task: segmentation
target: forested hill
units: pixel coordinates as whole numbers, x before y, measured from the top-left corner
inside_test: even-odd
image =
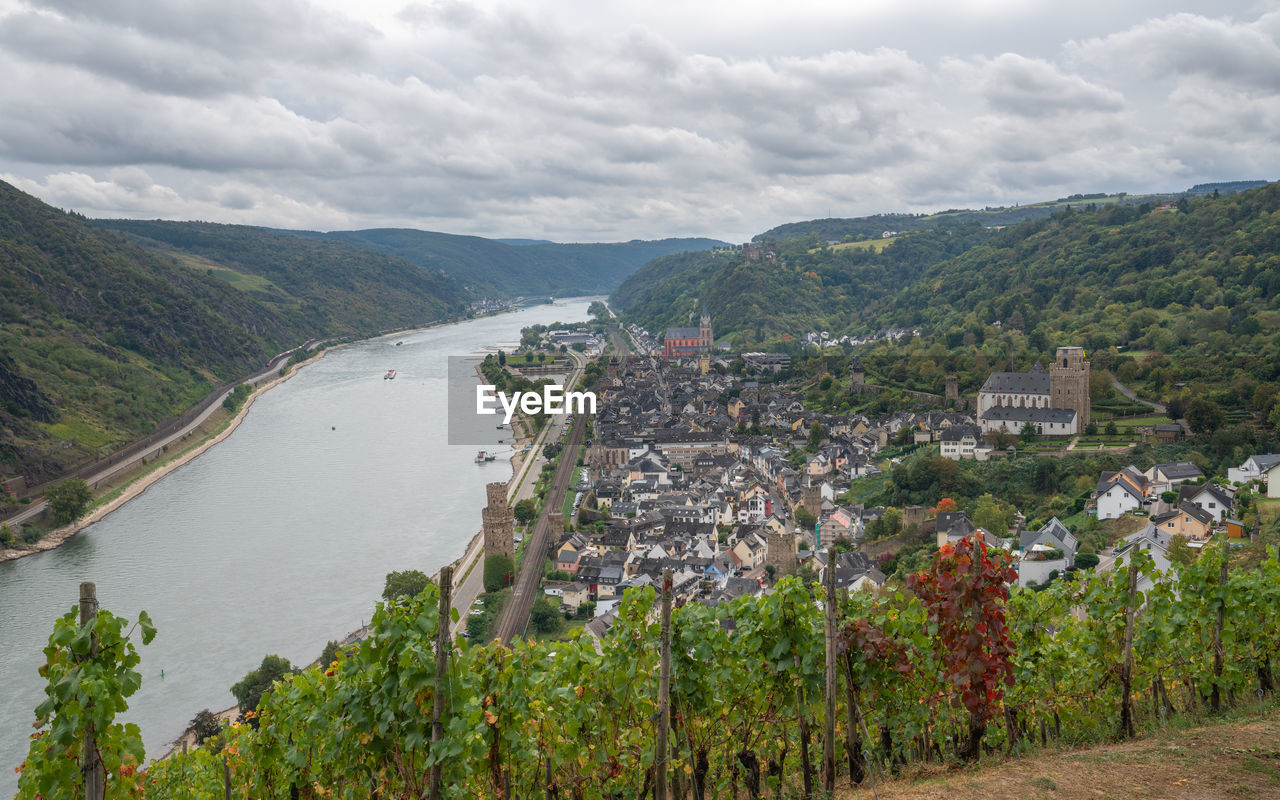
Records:
[[[948,349],[979,345],[997,334],[1008,340],[1002,346],[1038,356],[1057,344],[1080,343],[1104,362],[1112,352],[1131,364],[1121,374],[1124,380],[1142,382],[1151,397],[1172,396],[1178,383],[1216,395],[1225,406],[1249,406],[1252,383],[1280,379],[1280,183],[1232,195],[1186,199],[1170,207],[1139,206],[1073,210],[1008,229],[957,258],[935,264],[896,297],[892,304],[865,317],[864,326],[915,325],[941,337]]]
[[[816,236],[821,242],[844,241],[848,237],[853,239],[882,237],[886,232],[903,233],[931,229],[947,223],[978,223],[990,227],[1013,225],[1026,220],[1045,218],[1066,208],[1088,204],[1135,204],[1176,199],[1176,195],[1129,196],[1125,194],[1094,193],[1074,195],[1056,200],[1009,207],[992,207],[981,209],[955,209],[929,214],[888,213],[856,218],[825,218],[782,224],[752,238],[757,242],[776,242],[794,238]],[[1242,185],[1234,187],[1236,191],[1246,187]]]
[[[409,229],[371,229],[324,233],[290,231],[299,236],[340,241],[373,251],[396,256],[431,271],[437,271],[456,279],[477,295],[506,297],[544,295],[575,296],[608,292],[647,262],[655,258],[677,252],[705,250],[725,244],[712,239],[692,238],[613,243],[563,244],[532,240],[498,240]]]
[[[0,477],[21,475],[36,484],[153,430],[157,424],[194,404],[214,387],[263,365],[269,356],[312,337],[365,333],[437,319],[463,306],[461,291],[409,264],[340,245],[314,243],[312,251],[291,260],[275,250],[273,238],[244,229],[237,250],[218,248],[225,261],[183,252],[170,257],[49,206],[0,181]],[[207,226],[210,238],[232,236],[231,226]]]
[[[901,237],[883,246],[878,240],[834,248],[820,247],[817,238],[796,239],[750,252],[727,250],[670,256],[653,261],[631,276],[611,295],[611,302],[629,318],[658,334],[669,325],[687,325],[704,302],[714,319],[717,338],[728,336],[736,345],[747,346],[796,335],[812,329],[847,330],[855,319],[891,300],[899,290],[927,269],[990,238],[993,234],[976,223],[947,225]]]

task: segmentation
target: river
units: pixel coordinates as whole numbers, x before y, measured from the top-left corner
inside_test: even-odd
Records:
[[[479,529],[487,482],[510,478],[509,451],[498,445],[499,461],[475,465],[475,448],[446,444],[446,357],[480,353],[486,347],[516,344],[522,326],[587,319],[588,297],[337,348],[258,399],[239,426],[226,440],[154,484],[135,499],[57,549],[0,565],[0,798],[16,792],[15,768],[26,756],[34,709],[43,698],[43,681],[36,672],[55,618],[77,604],[79,582],[95,581],[101,606],[133,620],[145,608],[159,631],[151,646],[139,646],[143,683],[122,719],[140,724],[149,757],[161,755],[200,709],[220,710],[235,704],[229,688],[271,652],[300,665],[317,659],[327,641],[341,638],[369,619],[388,571],[418,569],[430,574],[459,557]],[[397,369],[395,380],[383,380],[387,369]],[[507,433],[492,428],[495,441]]]

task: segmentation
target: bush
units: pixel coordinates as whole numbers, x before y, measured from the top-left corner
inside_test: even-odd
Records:
[[[486,592],[495,592],[506,586],[514,571],[514,563],[512,559],[503,555],[495,555],[493,556],[486,556],[483,569],[483,583]]]
[[[45,499],[53,521],[58,526],[67,525],[83,515],[92,499],[92,492],[83,480],[75,478],[60,482],[45,492]]]
[[[1082,570],[1095,568],[1099,562],[1099,556],[1093,553],[1078,553],[1075,558],[1074,562],[1074,566],[1078,569]]]
[[[545,634],[554,634],[560,632],[564,626],[564,622],[557,609],[545,595],[541,595],[534,603],[530,616],[530,621],[535,631]]]
[[[222,726],[216,715],[208,709],[203,709],[194,717],[189,726],[195,736],[196,744],[203,744],[207,739],[220,733]]]

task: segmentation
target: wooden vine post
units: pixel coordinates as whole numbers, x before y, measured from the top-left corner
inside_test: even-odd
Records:
[[[97,747],[94,726],[91,722],[86,725],[81,766],[86,800],[103,800],[105,789],[105,777],[104,766]],[[79,610],[79,623],[82,628],[91,628],[95,625],[98,609],[98,603],[96,595],[96,583],[83,581],[80,585]],[[90,641],[90,650],[86,660],[97,659],[99,645],[97,635],[93,634]]]
[[[1122,686],[1121,731],[1125,737],[1132,738],[1136,735],[1133,716],[1132,684],[1133,662],[1132,648],[1138,572],[1136,560],[1137,552],[1136,547],[1130,555],[1128,577],[1128,589],[1125,610],[1125,629],[1123,645],[1123,657],[1120,674]]]
[[[438,623],[436,643],[436,663],[435,686],[433,696],[431,746],[433,754],[443,737],[442,713],[445,702],[444,693],[448,683],[447,679],[448,661],[450,646],[450,616],[453,581],[453,566],[447,565],[441,569],[439,584],[440,591]],[[430,800],[441,800],[442,763],[437,760],[430,766]]]
[[[1221,680],[1224,667],[1224,656],[1222,642],[1222,636],[1225,624],[1226,588],[1228,577],[1228,560],[1224,542],[1221,557],[1219,580],[1219,592],[1220,598],[1216,612],[1216,617],[1213,635],[1213,670],[1214,680],[1211,696],[1211,709],[1213,713],[1221,712]]]
[[[668,738],[670,722],[671,631],[672,595],[672,570],[667,569],[662,572],[660,662],[660,680],[658,694],[658,724],[655,748],[654,800],[667,800],[669,783],[667,766],[669,757]]]
[[[834,546],[829,546],[824,580],[825,586],[824,628],[825,640],[825,704],[823,770],[823,790],[829,797],[834,793],[836,772],[835,743],[837,678],[835,646],[837,601],[836,590],[836,573],[837,555]]]

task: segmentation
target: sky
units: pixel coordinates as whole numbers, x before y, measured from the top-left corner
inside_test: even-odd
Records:
[[[813,218],[1008,205],[1083,193],[1177,191],[1205,181],[1280,178],[1280,2],[873,0],[758,2],[754,0],[360,0],[0,0],[0,178],[57,207],[96,217],[187,219],[321,230],[403,227],[486,236],[596,242],[706,235],[738,243],[781,223]]]

